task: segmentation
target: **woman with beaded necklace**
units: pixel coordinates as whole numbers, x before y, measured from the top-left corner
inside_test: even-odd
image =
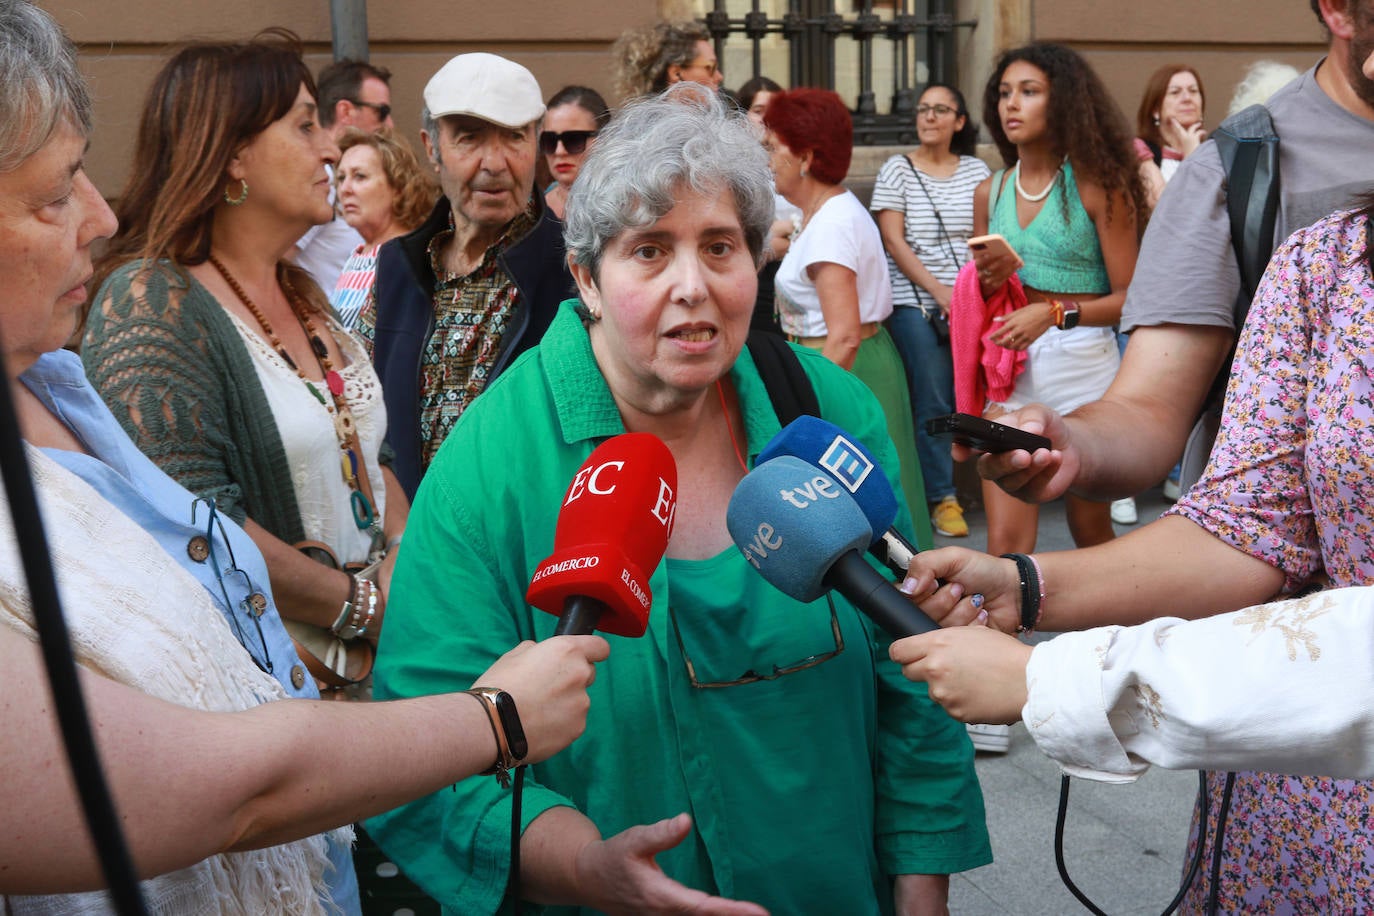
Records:
[[[1142,218],[1148,212],[1127,122],[1094,72],[1076,52],[1057,44],[1039,43],[1005,51],[997,61],[984,93],[984,120],[1007,166],[979,184],[974,197],[975,233],[1000,233],[1025,262],[974,250],[981,294],[986,301],[1017,273],[1028,303],[996,321],[990,342],[1028,355],[1010,398],[986,405],[984,415],[992,419],[1032,402],[1048,403],[1063,415],[1100,397],[1113,379],[1120,361],[1112,326],[1117,323],[1137,257]],[[988,523],[988,551],[994,554],[1034,550],[1039,510],[985,482],[983,489]],[[1108,503],[1091,502],[1068,495],[1065,511],[1074,542],[1082,548],[1114,538]]]
[[[379,454],[386,421],[379,383],[359,343],[338,324],[319,288],[284,256],[305,229],[330,219],[328,164],[337,161],[339,150],[317,122],[314,84],[293,34],[271,29],[248,43],[188,44],[162,68],[146,100],[130,183],[120,198],[119,229],[97,270],[99,288],[85,334],[82,354],[93,383],[139,447],[176,480],[245,527],[265,557],[283,618],[305,626],[292,626],[307,665],[323,686],[341,688],[365,675],[384,611],[394,549],[371,579],[315,561],[367,565],[399,541],[409,506]],[[298,549],[314,541],[313,558]]]

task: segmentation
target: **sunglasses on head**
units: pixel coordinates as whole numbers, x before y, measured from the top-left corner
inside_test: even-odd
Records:
[[[589,139],[597,135],[598,131],[594,130],[571,130],[573,131],[553,132],[545,131],[541,133],[539,142],[540,149],[543,154],[550,156],[554,155],[560,142],[568,154],[577,155],[583,153],[586,148]]]

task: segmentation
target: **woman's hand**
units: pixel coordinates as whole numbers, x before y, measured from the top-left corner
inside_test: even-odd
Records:
[[[771,224],[766,249],[768,260],[773,261],[780,261],[786,254],[790,246],[791,238],[796,228],[791,219],[777,219]]]
[[[994,329],[991,340],[997,345],[1014,350],[1025,350],[1054,324],[1053,313],[1049,302],[1037,302],[1028,304],[1007,315],[997,316],[992,319]]]
[[[1019,720],[1027,699],[1026,668],[1033,648],[1011,636],[978,626],[944,629],[899,640],[890,645],[890,657],[902,666],[904,676],[913,681],[927,683],[930,697],[955,718],[967,723],[1009,724]]]
[[[988,250],[982,251],[974,250],[971,254],[977,267],[980,289],[985,300],[1001,288],[1020,267],[1020,263],[1016,256],[1009,253],[995,254]]]
[[[978,621],[985,612],[988,624],[1007,633],[1015,632],[1020,623],[1020,578],[1014,561],[963,548],[952,547],[918,553],[911,560],[907,576],[899,585],[899,590],[910,598],[920,609],[943,627],[962,626]]]
[[[933,297],[946,319],[948,320],[952,298],[952,287],[941,283],[935,283],[925,290]]]
[[[538,642],[524,641],[503,655],[474,682],[474,686],[498,687],[510,694],[515,701],[528,744],[527,763],[537,763],[565,748],[583,733],[590,704],[587,690],[596,678],[595,663],[607,659],[610,645],[600,636],[557,636]]]
[[[1193,153],[1208,136],[1200,120],[1185,128],[1175,117],[1170,117],[1160,125],[1160,133],[1167,146],[1183,154],[1185,158]]]
[[[715,897],[683,885],[665,875],[655,861],[657,854],[677,846],[691,831],[691,817],[685,813],[653,824],[632,827],[608,839],[588,843],[578,853],[576,863],[578,886],[586,891],[586,897],[580,902],[610,914],[675,914],[690,913],[696,916],[767,916],[767,911],[757,904]]]

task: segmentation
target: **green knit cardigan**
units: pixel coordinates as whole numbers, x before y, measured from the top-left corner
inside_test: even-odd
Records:
[[[305,538],[287,458],[273,413],[259,381],[253,360],[227,312],[199,282],[169,262],[161,261],[145,272],[145,261],[134,261],[119,268],[102,284],[89,317],[81,353],[89,379],[142,452],[196,496],[213,498],[219,510],[241,524],[249,517],[289,545]]]

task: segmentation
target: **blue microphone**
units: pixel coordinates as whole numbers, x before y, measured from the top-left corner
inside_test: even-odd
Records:
[[[775,587],[794,599],[809,603],[833,588],[896,639],[939,628],[860,555],[874,538],[867,518],[855,499],[829,474],[794,456],[781,456],[756,466],[738,485],[727,508],[727,526],[735,543],[750,563]]]
[[[892,527],[898,512],[898,501],[878,462],[858,439],[834,424],[810,415],[803,415],[787,425],[763,447],[756,461],[760,465],[776,457],[793,456],[826,472],[845,488],[865,515],[872,533],[872,539],[866,550],[898,577],[904,579],[910,560],[919,549]]]

